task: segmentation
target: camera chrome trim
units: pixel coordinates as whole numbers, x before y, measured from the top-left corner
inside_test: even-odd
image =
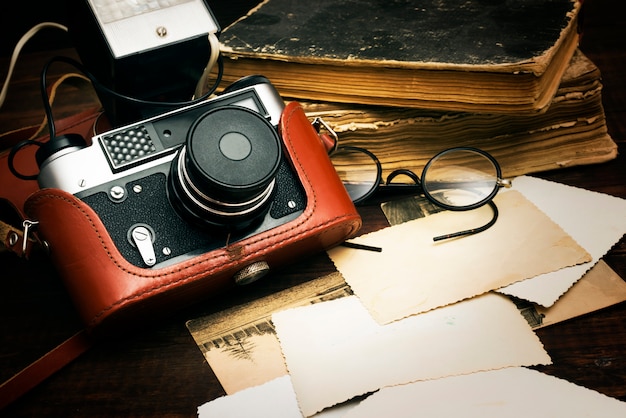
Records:
[[[262,192],[250,200],[238,203],[220,201],[208,196],[201,191],[194,185],[189,176],[184,161],[186,147],[181,147],[177,163],[178,170],[177,171],[177,183],[182,189],[188,198],[198,207],[204,211],[214,215],[225,217],[236,217],[245,215],[256,212],[267,203],[272,194],[275,187],[276,179],[274,178]],[[209,206],[197,199],[195,193],[203,199],[216,205],[231,208],[237,208],[242,207],[246,209],[235,212],[224,212],[213,208]],[[188,186],[192,189],[194,193],[191,193]],[[248,207],[250,204],[255,206]]]

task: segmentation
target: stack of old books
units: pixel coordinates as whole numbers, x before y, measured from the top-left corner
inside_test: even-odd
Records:
[[[231,82],[245,75],[260,74],[267,76],[286,99],[300,101],[310,116],[322,116],[339,134],[342,145],[355,145],[367,148],[379,156],[385,172],[402,167],[419,172],[428,159],[443,149],[456,146],[473,146],[489,151],[500,163],[506,177],[563,167],[602,162],[615,158],[618,148],[607,132],[601,97],[602,84],[599,69],[578,50],[582,0],[520,0],[515,2],[453,1],[424,0],[383,2],[372,0],[322,0],[312,4],[287,0],[266,0],[223,31],[220,37],[224,66],[224,81]]]

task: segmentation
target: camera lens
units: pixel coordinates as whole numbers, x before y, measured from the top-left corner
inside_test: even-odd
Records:
[[[226,106],[207,111],[195,121],[189,130],[186,142],[172,163],[169,182],[170,200],[183,216],[204,225],[224,227],[230,229],[240,229],[246,227],[266,213],[269,207],[276,184],[275,177],[280,165],[281,155],[281,141],[274,127],[257,113],[245,108],[233,106]]]

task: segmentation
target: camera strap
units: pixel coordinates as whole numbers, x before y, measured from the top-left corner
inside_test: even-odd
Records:
[[[27,198],[39,188],[36,180],[26,180],[18,178],[10,171],[8,161],[10,149],[20,142],[30,140],[41,143],[48,141],[48,136],[32,139],[40,133],[41,125],[34,125],[0,134],[0,145],[3,149],[0,153],[0,180],[2,184],[0,191],[0,250],[5,249],[27,258],[31,251],[41,247],[33,231],[32,225],[23,212],[24,204]],[[95,123],[107,124],[106,120],[100,117],[102,113],[100,108],[94,107],[55,122],[58,134],[69,133],[78,133],[88,140],[93,136]],[[15,157],[17,169],[25,174],[37,173],[38,169],[34,154],[38,146],[28,146],[20,150]]]
[[[47,378],[81,355],[91,347],[92,342],[85,330],[81,330],[67,339],[57,346],[1,384],[0,385],[0,411],[4,408],[35,387]]]
[[[0,220],[0,236],[4,238],[4,247],[11,250],[18,255],[27,259],[29,258],[32,251],[40,244],[32,232],[33,226],[36,226],[36,222],[25,220],[23,223],[23,229],[16,228],[12,225]]]
[[[0,134],[0,144],[3,150],[0,154],[0,178],[2,185],[0,189],[0,250],[7,250],[27,259],[37,251],[45,249],[45,244],[38,239],[36,233],[37,221],[28,219],[23,210],[26,198],[39,189],[36,180],[20,180],[10,172],[7,161],[10,148],[21,141],[30,139],[40,131],[40,125],[26,127]],[[81,330],[58,345],[5,381],[0,384],[0,411],[35,387],[89,349],[93,343],[86,330]],[[100,108],[92,108],[67,118],[60,119],[56,122],[59,132],[79,133],[86,138],[92,137],[94,127],[101,114]],[[37,166],[34,157],[34,150],[36,146],[24,148],[20,167],[30,173],[36,172]],[[47,136],[33,140],[46,142]]]
[[[7,160],[7,151],[0,155],[0,178],[3,185],[2,190],[0,190],[0,251],[10,251],[21,257],[29,259],[32,252],[42,248],[41,244],[34,233],[33,227],[37,224],[25,218],[22,208],[26,197],[38,189],[36,181],[20,181],[9,172]],[[0,136],[0,139],[5,139],[7,136]]]
[[[35,387],[47,378],[68,364],[90,348],[92,344],[86,330],[82,330],[67,339],[21,370],[0,385],[0,411],[4,408]],[[0,223],[0,236],[6,238],[4,243],[5,247],[14,252],[19,256],[27,258],[36,250],[42,248],[41,243],[36,238],[36,234],[32,233],[34,227],[36,227],[36,222],[23,220],[23,229],[19,229],[2,219]],[[2,214],[6,214],[6,207],[3,207]]]

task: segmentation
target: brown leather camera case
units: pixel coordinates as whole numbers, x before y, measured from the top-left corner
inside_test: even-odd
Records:
[[[285,148],[306,192],[307,205],[302,215],[283,225],[168,267],[145,269],[134,266],[122,257],[97,214],[87,205],[72,195],[57,189],[38,190],[29,197],[25,204],[25,212],[30,219],[39,221],[38,234],[49,244],[51,256],[87,327],[104,331],[117,328],[121,323],[159,313],[211,296],[234,285],[233,276],[242,269],[258,261],[266,261],[271,268],[284,264],[304,255],[318,252],[338,244],[355,234],[361,225],[361,219],[337,175],[328,157],[326,149],[298,103],[289,103],[284,110],[279,127]]]

